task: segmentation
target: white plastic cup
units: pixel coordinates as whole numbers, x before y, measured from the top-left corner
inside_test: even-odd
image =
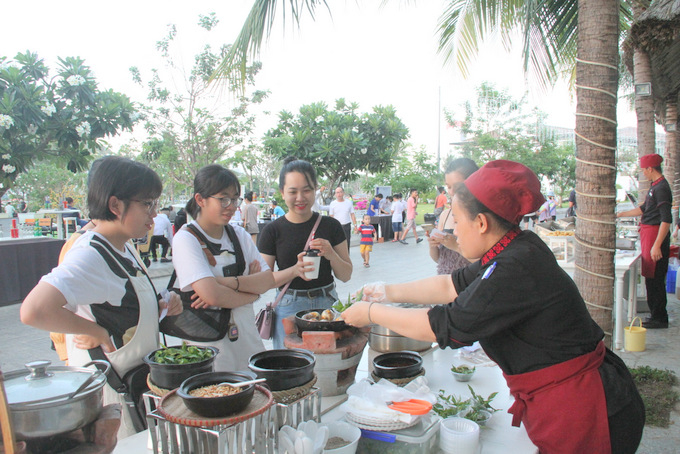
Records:
[[[315,249],[309,249],[306,253],[303,259],[303,263],[312,263],[314,267],[314,270],[305,272],[305,277],[312,280],[318,278],[321,258],[318,254],[319,251]]]
[[[473,421],[467,419],[455,417],[450,417],[441,421],[440,426],[440,448],[444,453],[451,454],[474,454],[478,453],[480,429],[478,424]]]

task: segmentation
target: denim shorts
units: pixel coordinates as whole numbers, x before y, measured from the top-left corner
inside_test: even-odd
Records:
[[[393,232],[401,232],[402,230],[402,223],[400,222],[392,222]]]
[[[273,335],[273,345],[274,349],[281,349],[285,348],[283,341],[285,337],[285,332],[281,320],[300,311],[312,309],[329,309],[338,299],[337,292],[335,288],[324,293],[326,295],[321,295],[310,298],[302,293],[295,295],[285,294],[275,309],[276,314]]]

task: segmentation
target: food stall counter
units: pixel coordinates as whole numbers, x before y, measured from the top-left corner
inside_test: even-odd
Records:
[[[422,353],[423,364],[430,389],[436,394],[442,388],[446,394],[453,394],[465,398],[470,397],[469,384],[476,393],[486,397],[494,392],[499,392],[490,404],[497,410],[481,432],[480,445],[480,454],[536,454],[538,450],[529,439],[524,427],[512,427],[512,416],[506,412],[514,401],[510,394],[499,366],[477,366],[475,374],[471,381],[466,383],[455,381],[450,370],[453,364],[459,365],[466,362],[456,357],[457,350],[448,349],[442,350],[436,347]],[[114,453],[127,454],[147,454],[152,451],[147,432],[143,432],[119,441]],[[340,405],[347,399],[346,395],[326,397],[322,398],[322,422],[330,422],[343,418],[344,413]],[[370,375],[370,366],[374,357],[381,354],[367,347],[357,368],[356,379],[360,380]]]

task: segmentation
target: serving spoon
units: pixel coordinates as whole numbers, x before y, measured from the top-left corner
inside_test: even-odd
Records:
[[[218,383],[217,386],[227,385],[229,386],[238,388],[250,385],[250,384],[254,384],[259,383],[266,381],[266,378],[260,378],[256,379],[247,381],[231,383],[232,382],[226,382]]]

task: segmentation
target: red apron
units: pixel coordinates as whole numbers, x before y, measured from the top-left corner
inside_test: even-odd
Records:
[[[656,262],[651,257],[651,249],[657,237],[660,226],[658,225],[650,225],[642,224],[639,226],[641,250],[641,275],[646,278],[655,278],[655,272]]]
[[[513,415],[513,426],[519,426],[521,421],[525,425],[529,438],[538,448],[541,454],[563,453],[567,454],[586,453],[611,454],[611,443],[604,389],[598,370],[604,359],[606,349],[602,341],[594,351],[565,362],[532,372],[513,375],[504,375],[516,403],[507,411]]]

